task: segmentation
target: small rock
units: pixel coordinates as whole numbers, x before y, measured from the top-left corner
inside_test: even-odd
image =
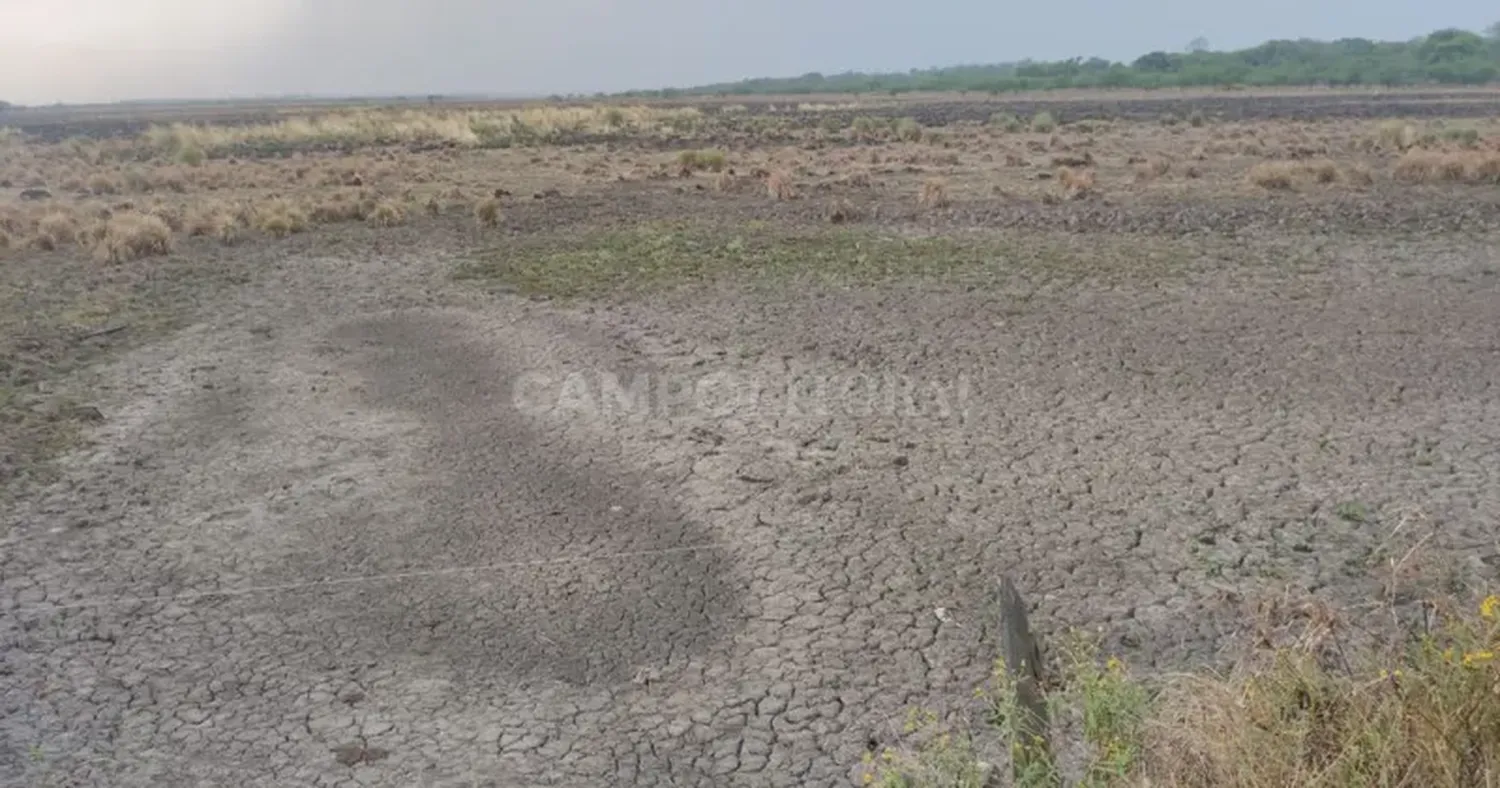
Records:
[[[52,196],[48,190],[40,188],[30,188],[22,190],[19,194],[19,198],[23,200],[37,200],[50,199]]]

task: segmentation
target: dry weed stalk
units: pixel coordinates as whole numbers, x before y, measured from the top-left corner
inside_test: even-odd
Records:
[[[931,209],[938,209],[946,207],[950,204],[946,181],[939,178],[932,178],[927,180],[921,185],[917,197],[917,202],[920,207]]]

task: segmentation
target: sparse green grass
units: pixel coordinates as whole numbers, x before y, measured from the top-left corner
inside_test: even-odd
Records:
[[[162,335],[180,324],[183,308],[191,308],[200,296],[233,275],[217,262],[209,266],[190,259],[156,258],[148,265],[101,265],[82,249],[71,247],[59,252],[8,259],[0,274],[0,447],[0,499],[7,495],[11,482],[30,480],[46,482],[55,475],[50,460],[74,446],[89,420],[86,395],[59,388],[57,381],[109,350]],[[121,326],[119,331],[92,339],[87,334]]]
[[[923,126],[917,121],[911,118],[903,118],[895,125],[895,132],[898,139],[909,142],[921,142],[924,132]]]
[[[1336,514],[1342,521],[1359,524],[1367,522],[1370,517],[1367,507],[1359,501],[1348,501],[1339,504],[1336,508]]]
[[[679,167],[683,170],[688,172],[701,171],[721,172],[727,167],[727,158],[723,151],[711,149],[704,150],[688,150],[680,152],[677,159]]]
[[[1478,130],[1468,127],[1447,127],[1442,130],[1440,136],[1443,140],[1456,143],[1466,147],[1475,147],[1481,138]]]
[[[990,281],[1023,271],[1042,271],[1057,278],[1082,277],[1158,276],[1181,270],[1202,253],[1187,243],[1159,244],[1148,238],[1132,239],[1113,237],[1106,243],[1061,233],[989,234],[954,237],[911,237],[844,225],[787,228],[755,223],[723,225],[663,221],[626,230],[601,231],[581,236],[520,238],[500,249],[476,253],[457,270],[458,278],[501,285],[524,293],[568,297],[595,297],[648,291],[720,277],[736,278],[753,284],[808,280],[843,283],[912,277]]]
[[[1016,133],[1024,130],[1026,125],[1018,116],[1013,113],[1007,112],[997,112],[992,114],[989,120],[990,125],[1008,133]]]
[[[508,247],[501,252],[482,254],[459,271],[462,278],[499,280],[523,292],[572,297],[645,290],[722,275],[781,278],[803,276],[842,278],[902,274],[938,273],[961,263],[966,254],[961,244],[942,238],[904,239],[844,228],[784,232],[753,224],[726,228],[664,223],[622,231],[602,232],[586,238],[530,248]]]

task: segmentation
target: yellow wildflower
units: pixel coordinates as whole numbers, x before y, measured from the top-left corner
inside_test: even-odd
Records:
[[[1480,613],[1482,617],[1487,620],[1494,620],[1500,612],[1500,596],[1491,594],[1485,597],[1480,606]]]
[[[1470,667],[1490,661],[1494,659],[1494,652],[1487,650],[1472,652],[1464,654],[1463,659],[1464,666]]]
[[[1106,666],[1107,670],[1113,673],[1118,673],[1122,671],[1124,667],[1123,662],[1116,657],[1112,656],[1107,659]]]
[[[863,776],[863,783],[867,785],[873,783],[874,779],[874,773],[866,772]]]

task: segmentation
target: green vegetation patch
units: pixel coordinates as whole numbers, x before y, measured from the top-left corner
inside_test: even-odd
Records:
[[[1165,243],[1158,239],[1122,237],[1071,237],[1061,233],[1013,232],[939,236],[903,234],[866,227],[787,226],[755,221],[729,225],[668,221],[574,235],[520,239],[512,245],[481,250],[459,265],[458,279],[494,284],[524,294],[568,298],[636,294],[697,282],[730,278],[750,284],[855,284],[902,278],[988,284],[1021,274],[1033,279],[1039,273],[1052,280],[1120,276],[1161,275],[1181,270],[1205,253],[1186,242]]]
[[[865,280],[905,275],[941,275],[960,267],[973,268],[980,250],[971,245],[936,237],[907,238],[856,229],[785,229],[754,223],[725,227],[655,222],[630,229],[596,232],[572,241],[535,243],[485,250],[460,267],[459,278],[497,281],[524,293],[569,297],[638,292],[711,278],[732,277],[763,281],[808,278],[835,281]]]

